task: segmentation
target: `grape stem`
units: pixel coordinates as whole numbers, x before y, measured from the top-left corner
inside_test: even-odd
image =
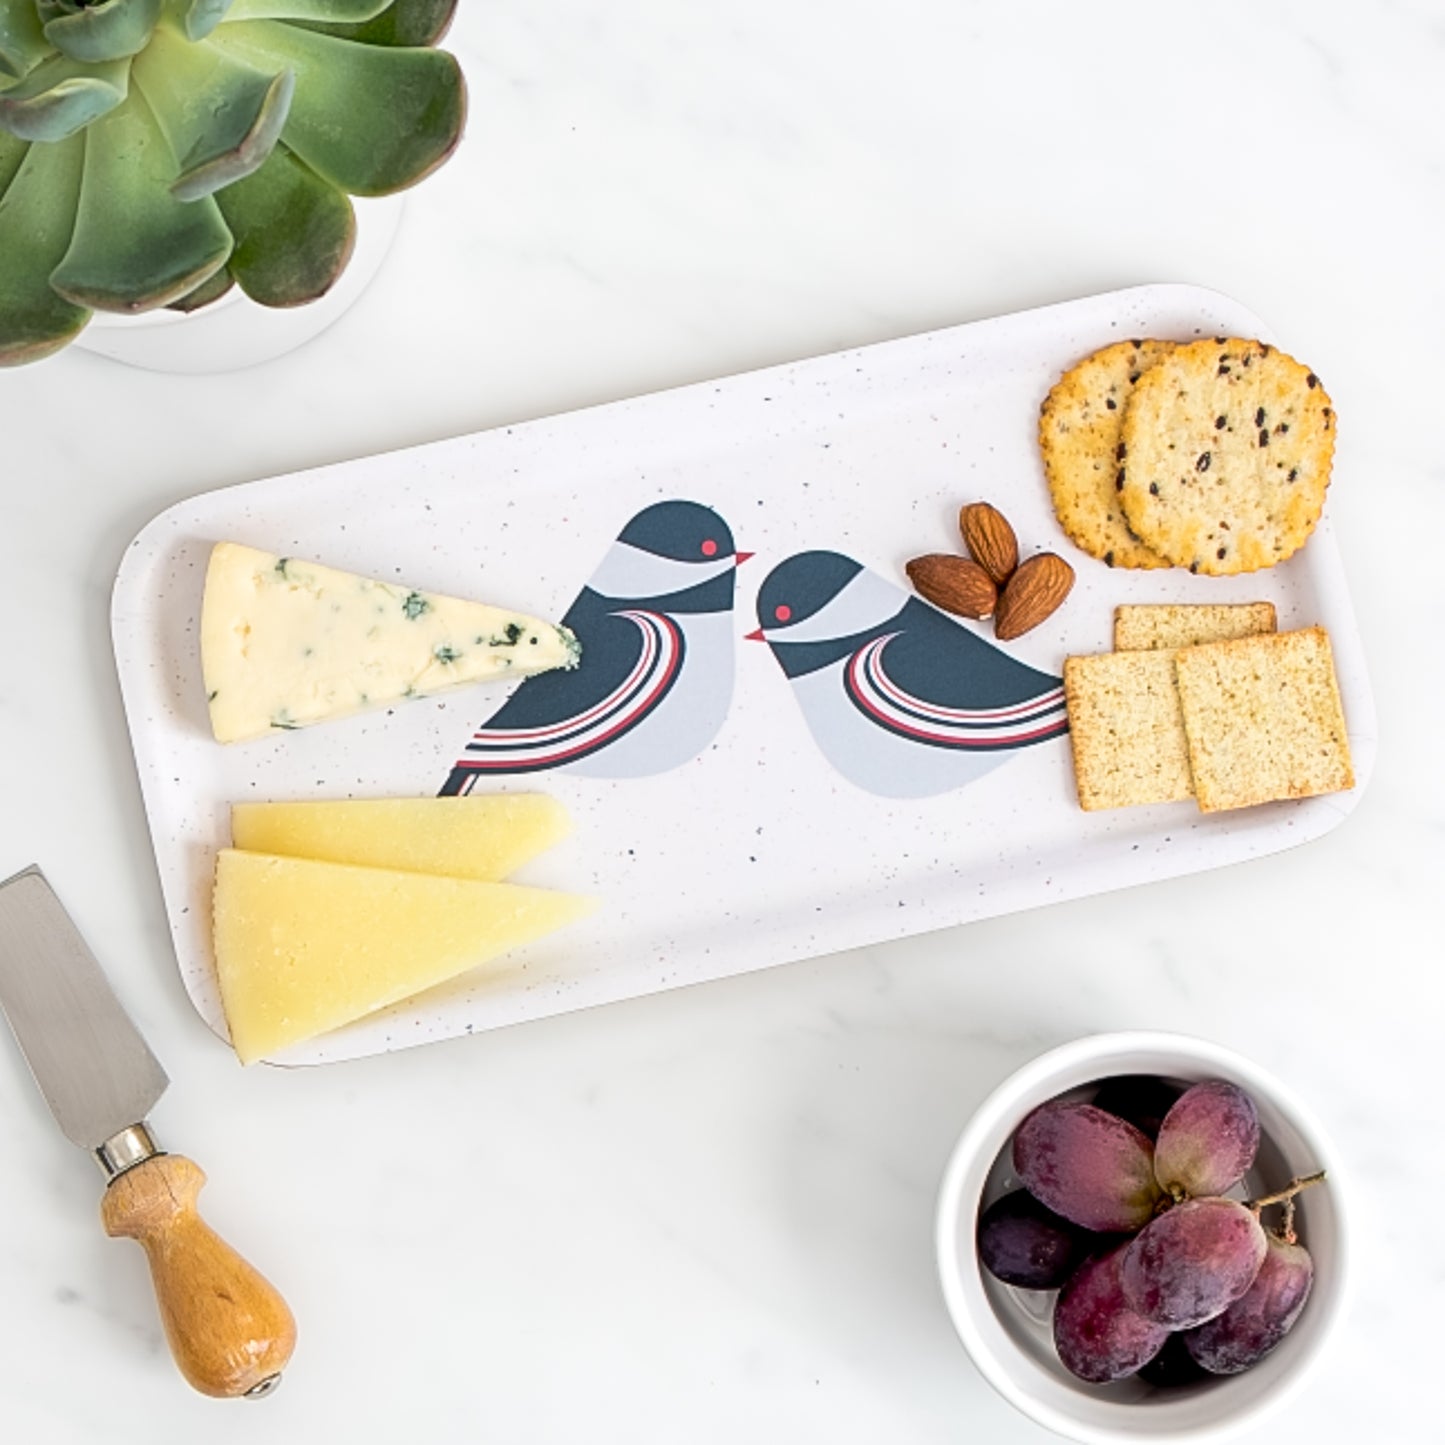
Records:
[[[1292,1197],[1284,1202],[1284,1215],[1277,1232],[1278,1236],[1285,1244],[1294,1245],[1299,1241],[1294,1226],[1296,1207],[1296,1199]]]
[[[1324,1182],[1327,1172],[1322,1170],[1315,1173],[1295,1179],[1284,1189],[1250,1202],[1248,1206],[1256,1215],[1266,1206],[1293,1201],[1295,1195],[1309,1187]]]

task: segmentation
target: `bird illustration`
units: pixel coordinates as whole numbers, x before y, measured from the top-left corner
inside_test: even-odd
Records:
[[[839,552],[811,550],[788,557],[767,575],[756,599],[760,628],[748,638],[767,642],[793,689],[813,738],[833,766],[854,784],[873,794],[896,798],[927,797],[962,787],[1007,760],[1016,750],[1063,736],[1068,728],[1061,680],[1018,662],[947,615]]]
[[[602,778],[642,777],[666,771],[700,754],[721,727],[731,702],[734,668],[734,600],[736,567],[752,554],[737,552],[729,526],[714,510],[693,501],[674,499],[647,506],[627,523],[562,619],[582,644],[578,668],[529,677],[474,734],[441,790],[443,796],[469,793],[480,777],[556,769]]]

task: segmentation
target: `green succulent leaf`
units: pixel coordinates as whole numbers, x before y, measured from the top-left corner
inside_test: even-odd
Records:
[[[20,78],[54,50],[46,39],[34,0],[0,0],[0,77]]]
[[[297,92],[281,139],[322,176],[354,195],[383,195],[402,189],[425,177],[448,157],[460,139],[466,111],[465,83],[455,58],[446,52],[424,48],[393,49],[360,44],[286,24],[263,22],[229,23],[219,29],[212,40],[259,67],[293,66],[297,74]]]
[[[210,278],[193,291],[176,301],[169,303],[168,309],[184,313],[193,312],[211,304],[230,292],[235,284],[235,279],[227,267],[223,267]]]
[[[29,143],[12,136],[6,132],[0,131],[0,196],[2,196],[22,164],[29,149]]]
[[[84,159],[85,143],[79,136],[59,143],[30,146],[0,199],[0,365],[16,365],[33,361],[60,349],[83,329],[91,313],[54,293],[49,276],[70,242]]]
[[[191,41],[199,41],[209,36],[231,8],[232,0],[165,0],[165,9],[163,17],[166,27],[178,31]]]
[[[76,60],[94,63],[126,58],[144,50],[161,12],[161,0],[103,0],[98,4],[86,5],[58,15],[44,25],[44,35],[57,49]]]
[[[351,255],[355,237],[355,218],[349,196],[320,176],[286,148],[280,145],[257,173],[219,192],[216,200],[237,242],[229,266],[247,295],[264,305],[279,307],[299,305],[322,296],[340,276]]]
[[[71,136],[121,104],[127,96],[130,61],[124,60],[91,66],[58,54],[32,69],[23,80],[0,93],[0,128],[27,141],[56,142]]]
[[[387,7],[389,0],[235,0],[231,18],[238,20],[298,20],[354,23],[371,19]]]
[[[449,28],[459,0],[395,0],[372,20],[355,24],[307,22],[307,27],[333,35],[367,44],[390,46],[423,47],[436,44]]]
[[[185,202],[211,194],[258,169],[274,148],[286,119],[294,91],[295,73],[287,68],[271,74],[240,61],[209,42],[192,43],[159,31],[149,48],[133,65],[133,78],[154,113],[172,151],[179,159],[180,173],[170,189]]]
[[[137,92],[125,104],[94,123],[86,133],[84,174],[70,247],[50,278],[55,290],[74,303],[102,310],[133,313],[161,307],[188,294],[224,265],[232,249],[232,238],[212,197],[183,203],[170,192],[177,165],[164,135],[143,97]]]

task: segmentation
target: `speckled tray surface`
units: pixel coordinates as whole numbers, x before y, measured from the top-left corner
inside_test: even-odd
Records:
[[[604,901],[595,917],[461,979],[277,1058],[288,1065],[328,1062],[463,1034],[1267,854],[1322,835],[1349,813],[1372,769],[1376,739],[1372,698],[1328,513],[1304,551],[1273,571],[1229,579],[1107,569],[1070,546],[1052,514],[1035,443],[1039,404],[1060,372],[1090,350],[1127,336],[1272,335],[1256,316],[1217,292],[1154,285],[990,320],[478,435],[212,492],[168,509],[135,538],[119,572],[112,614],[117,663],[183,981],[204,1020],[225,1036],[209,943],[210,879],[232,801],[543,789],[567,804],[577,833],[517,875],[518,881],[594,893]],[[1066,654],[1108,650],[1117,602],[1273,600],[1282,629],[1319,622],[1330,630],[1359,783],[1353,793],[1206,816],[1189,803],[1085,815],[1077,805],[1057,683]],[[226,539],[576,623],[584,642],[583,668],[516,686],[489,685],[252,743],[222,748],[209,736],[197,644],[202,581],[211,544]],[[907,601],[902,564],[919,553],[958,549],[958,506],[983,498],[1007,513],[1027,553],[1053,548],[1075,565],[1078,581],[1064,609],[1014,644],[996,645],[989,625],[953,621]]]

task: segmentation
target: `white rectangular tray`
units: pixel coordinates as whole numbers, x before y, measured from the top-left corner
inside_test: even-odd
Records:
[[[1232,579],[1106,569],[1069,545],[1052,514],[1036,448],[1038,405],[1061,371],[1097,346],[1131,336],[1244,335],[1276,340],[1259,319],[1224,295],[1185,286],[1150,286],[990,320],[451,441],[213,492],[169,508],[134,540],[119,572],[112,613],[118,667],[175,946],[186,987],[207,1024],[225,1036],[209,941],[209,898],[215,851],[228,842],[228,805],[235,800],[435,794],[509,690],[494,684],[241,746],[219,747],[209,736],[196,640],[202,581],[211,544],[223,539],[559,618],[590,576],[615,597],[638,554],[608,552],[630,517],[656,502],[686,498],[713,508],[751,559],[738,568],[734,611],[675,617],[684,646],[675,684],[645,721],[576,770],[479,775],[476,788],[550,791],[573,812],[577,834],[518,878],[601,896],[594,918],[464,978],[277,1058],[288,1065],[334,1061],[486,1029],[1267,854],[1322,835],[1350,812],[1373,766],[1374,709],[1328,512],[1304,551],[1275,570]],[[1117,602],[1274,600],[1282,628],[1321,622],[1332,637],[1359,785],[1353,793],[1205,816],[1190,803],[1085,815],[1077,805],[1065,737],[1021,748],[978,779],[923,798],[886,797],[846,779],[821,751],[771,647],[750,641],[758,586],[784,558],[816,548],[846,555],[876,574],[875,603],[915,554],[958,549],[958,506],[985,498],[1007,513],[1026,553],[1055,548],[1074,564],[1079,579],[1063,610],[1003,652],[1056,678],[1066,654],[1107,650]],[[677,645],[655,603],[634,625],[661,679]],[[729,572],[730,537],[721,528],[699,577]],[[666,592],[688,564],[654,560],[646,592]],[[688,759],[652,776],[596,776],[638,770],[672,750]],[[870,754],[852,770],[867,783],[890,775]],[[861,677],[887,707],[888,676]],[[989,624],[957,623],[993,645]]]

